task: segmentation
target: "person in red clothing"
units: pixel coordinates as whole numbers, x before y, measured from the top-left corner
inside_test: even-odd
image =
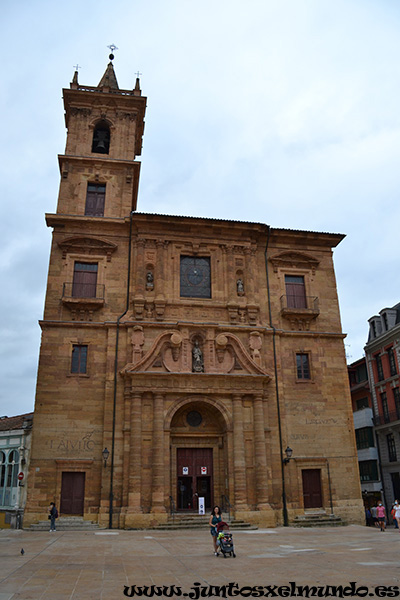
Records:
[[[381,501],[379,501],[378,504],[376,513],[378,524],[381,530],[381,531],[385,531],[385,507],[383,506]]]

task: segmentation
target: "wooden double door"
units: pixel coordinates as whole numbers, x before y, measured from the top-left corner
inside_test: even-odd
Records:
[[[85,472],[62,472],[62,479],[61,492],[60,513],[63,515],[84,515],[84,501],[85,479]]]
[[[202,496],[205,500],[205,509],[211,508],[213,501],[213,448],[177,448],[177,510],[184,511],[198,511],[198,498]]]

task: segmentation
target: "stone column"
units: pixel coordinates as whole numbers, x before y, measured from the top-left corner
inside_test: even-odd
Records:
[[[126,474],[130,472],[130,435],[131,431],[130,418],[131,411],[130,394],[130,387],[126,385],[124,393],[124,412],[123,435],[123,473]],[[128,486],[129,482],[128,477],[124,476],[122,480],[122,506],[126,509],[128,502]]]
[[[233,301],[237,300],[235,269],[234,264],[234,246],[226,246],[227,258],[227,272],[228,292],[228,296],[229,300]]]
[[[142,400],[141,393],[137,392],[133,394],[131,402],[131,421],[130,428],[131,432],[130,441],[130,458],[129,481],[129,512],[141,512],[141,476],[142,454]],[[124,471],[124,479],[128,476]]]
[[[165,255],[164,248],[166,247],[165,243],[161,240],[157,240],[156,243],[157,253],[156,253],[155,276],[155,284],[156,298],[164,298],[164,273]]]
[[[155,270],[155,290],[156,294],[155,301],[155,315],[157,320],[163,320],[166,305],[165,294],[165,266],[167,259],[166,249],[169,243],[159,240],[156,243],[157,250]]]
[[[254,282],[256,278],[254,276],[254,262],[252,253],[251,248],[245,246],[244,250],[245,260],[245,274],[244,278],[245,292],[247,299],[248,303],[254,303]]]
[[[137,248],[136,257],[136,271],[137,275],[136,282],[136,291],[135,296],[144,297],[145,285],[145,270],[144,257],[145,239],[138,239],[136,242],[136,250]]]
[[[165,512],[164,499],[164,413],[164,399],[162,394],[155,394],[153,404],[153,467],[152,490],[152,507],[151,512]]]
[[[265,440],[265,431],[263,401],[262,394],[255,396],[253,408],[254,429],[255,443],[255,456],[256,478],[257,504],[258,509],[261,510],[268,506],[268,490],[267,467]]]
[[[245,452],[244,442],[243,421],[243,414],[242,399],[240,395],[236,394],[233,397],[233,444],[234,466],[234,472],[235,508],[241,510],[247,510],[247,488],[246,475]]]

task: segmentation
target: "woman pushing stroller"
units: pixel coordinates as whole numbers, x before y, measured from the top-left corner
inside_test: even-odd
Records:
[[[215,557],[218,555],[217,538],[217,526],[222,520],[222,515],[221,510],[219,506],[215,506],[212,510],[209,522],[210,528],[210,532],[212,537]]]

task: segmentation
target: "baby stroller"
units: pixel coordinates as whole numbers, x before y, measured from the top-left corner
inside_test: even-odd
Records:
[[[235,557],[234,546],[232,535],[229,530],[229,525],[225,522],[222,521],[217,524],[217,547],[222,553],[225,559],[229,555]]]

